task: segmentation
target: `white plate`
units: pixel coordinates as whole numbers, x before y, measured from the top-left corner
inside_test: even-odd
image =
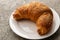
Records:
[[[59,26],[59,16],[57,12],[51,8],[51,9],[53,13],[53,23],[51,31],[49,31],[49,33],[45,35],[41,36],[37,33],[36,24],[30,21],[26,20],[20,21],[18,22],[14,20],[12,14],[13,16],[14,11],[11,15],[9,21],[10,26],[13,31],[14,32],[18,35],[25,38],[30,39],[41,39],[46,38],[50,36],[56,32],[58,30]]]

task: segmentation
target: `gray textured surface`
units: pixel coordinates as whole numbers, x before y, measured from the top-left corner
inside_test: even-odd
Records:
[[[0,40],[27,40],[18,36],[14,33],[13,32],[10,28],[9,24],[8,20],[9,22],[9,18],[11,14],[13,11],[13,10],[17,9],[15,8],[21,5],[19,4],[24,4],[24,2],[20,0],[0,0]],[[59,15],[60,15],[60,0],[40,0],[40,1],[45,3],[49,6],[56,10]],[[59,29],[55,34],[48,38],[42,40],[60,40],[60,27]],[[26,3],[27,3],[28,2],[26,2]],[[26,0],[25,0],[25,1],[26,1]]]

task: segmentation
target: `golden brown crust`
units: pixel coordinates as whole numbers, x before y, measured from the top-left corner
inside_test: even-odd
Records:
[[[42,35],[48,33],[49,29],[50,30],[52,23],[53,18],[52,20],[53,16],[49,13],[47,12],[43,12],[45,13],[41,15],[38,19],[36,23],[37,24],[38,32],[38,33]]]
[[[14,14],[13,13],[13,18],[16,20],[25,19],[29,19],[33,21],[34,22],[36,22],[37,26],[38,33],[42,35],[47,33],[49,31],[52,24],[53,19],[53,15],[51,10],[45,5],[41,3],[37,2],[33,2],[29,4],[27,4],[22,6],[17,9],[16,10]]]

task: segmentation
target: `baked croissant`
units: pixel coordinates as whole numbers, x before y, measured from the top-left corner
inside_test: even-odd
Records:
[[[51,28],[53,20],[53,15],[51,10],[45,5],[39,2],[32,2],[28,4],[26,4],[16,9],[13,15],[13,18],[16,20],[27,19],[32,21],[36,23],[37,27],[37,31],[40,35],[44,35],[44,34],[48,33]]]

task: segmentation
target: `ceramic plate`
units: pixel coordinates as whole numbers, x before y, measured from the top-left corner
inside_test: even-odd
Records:
[[[37,31],[36,24],[33,22],[28,20],[24,20],[20,21],[19,22],[14,20],[13,15],[13,13],[15,12],[14,10],[10,17],[9,22],[10,26],[13,31],[14,32],[18,35],[24,38],[31,39],[41,39],[46,38],[50,36],[56,32],[58,30],[59,26],[59,15],[58,14],[54,9],[50,8],[52,10],[53,14],[53,23],[52,28],[49,32],[48,34],[42,36],[37,33]]]

